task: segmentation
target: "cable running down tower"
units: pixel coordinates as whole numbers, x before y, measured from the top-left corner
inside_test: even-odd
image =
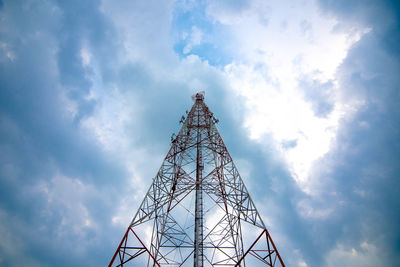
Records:
[[[112,257],[109,267],[116,266],[192,266],[196,267],[213,266],[285,266],[281,257],[251,198],[215,125],[218,121],[204,102],[204,91],[192,97],[195,102],[187,116],[181,120],[182,126],[178,134],[172,138],[172,145],[139,208]]]

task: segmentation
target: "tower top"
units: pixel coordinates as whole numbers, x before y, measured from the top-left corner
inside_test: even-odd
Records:
[[[255,264],[260,261],[270,267],[286,267],[282,259],[257,209],[215,125],[218,121],[204,102],[204,91],[195,93],[192,98],[195,102],[185,118],[181,118],[182,126],[178,133],[171,138],[171,146],[137,212],[125,233],[110,262],[109,267],[121,267],[145,265],[163,267],[171,266],[194,267],[229,266],[260,266]],[[153,229],[150,235],[148,229]]]
[[[193,95],[192,96],[192,100],[195,101],[202,101],[204,100],[205,92],[206,91],[201,91]]]

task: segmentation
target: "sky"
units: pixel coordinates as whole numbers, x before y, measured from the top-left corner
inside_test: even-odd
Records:
[[[283,259],[287,266],[400,266],[400,5],[398,1],[316,0],[305,1],[223,0],[112,0],[94,1],[1,0],[0,8],[0,266],[103,266],[107,265],[169,149],[171,135],[179,131],[179,119],[193,104],[190,96],[199,91],[205,91],[205,102],[219,120],[217,127]]]

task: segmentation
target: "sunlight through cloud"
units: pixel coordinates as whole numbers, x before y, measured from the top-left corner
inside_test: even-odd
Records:
[[[264,10],[269,15],[267,24],[263,23],[257,16],[242,16],[241,23],[237,23],[232,29],[240,45],[237,53],[246,61],[231,63],[224,68],[225,72],[235,93],[245,99],[246,112],[244,126],[248,129],[250,137],[262,143],[265,134],[270,134],[276,141],[279,149],[284,155],[288,164],[293,177],[305,192],[312,193],[308,180],[312,164],[328,152],[331,144],[335,137],[341,119],[352,110],[340,102],[336,96],[337,84],[335,77],[336,70],[346,56],[349,48],[363,36],[370,29],[351,29],[347,31],[341,31],[335,30],[338,24],[337,20],[321,15],[315,3],[298,1],[289,3],[275,3],[273,8],[266,4],[255,2],[250,9]],[[315,113],[310,103],[305,97],[307,88],[300,88],[300,81],[306,77],[318,83],[330,82],[329,94],[332,95],[332,109],[325,117]],[[252,15],[256,10],[248,11]],[[211,13],[217,16],[218,11]],[[226,12],[223,21],[226,21]]]

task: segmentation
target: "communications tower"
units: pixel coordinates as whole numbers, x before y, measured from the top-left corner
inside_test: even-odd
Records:
[[[204,102],[204,92],[199,92],[192,97],[195,102],[187,116],[181,119],[182,126],[178,134],[172,137],[172,145],[130,225],[129,225],[108,266],[192,266],[196,267],[211,266],[285,266],[281,257],[244,184],[234,163],[215,125],[218,121]]]

